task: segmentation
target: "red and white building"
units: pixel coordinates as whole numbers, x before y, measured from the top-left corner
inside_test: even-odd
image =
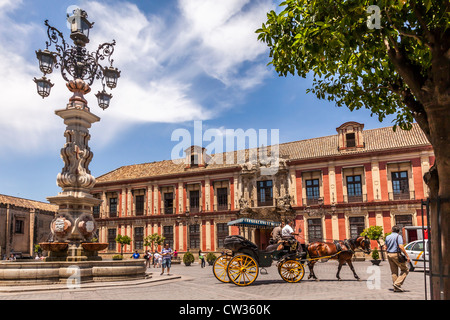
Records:
[[[385,232],[390,232],[393,225],[418,226],[422,224],[421,201],[429,195],[422,177],[435,162],[432,147],[416,123],[410,131],[398,130],[394,132],[392,127],[364,130],[364,125],[356,122],[347,122],[338,127],[336,135],[279,144],[280,164],[275,174],[267,175],[262,163],[208,164],[207,150],[194,146],[186,150],[186,161],[180,164],[169,160],[120,167],[97,178],[92,194],[103,200],[102,204],[94,209],[100,242],[110,242],[110,247],[105,253],[116,254],[120,249],[114,240],[118,234],[131,236],[132,241],[123,252],[144,251],[144,237],[154,233],[162,234],[173,248],[182,253],[188,249],[192,252],[203,251],[219,252],[223,250],[223,240],[227,235],[241,233],[263,248],[268,244],[271,229],[238,227],[231,222],[244,217],[269,221],[279,221],[288,217],[295,219],[297,228],[301,228],[300,242],[306,243],[316,240],[341,240],[353,237],[372,225],[382,226]]]

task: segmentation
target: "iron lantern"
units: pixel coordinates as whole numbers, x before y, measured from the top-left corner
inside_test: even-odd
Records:
[[[111,66],[107,68],[102,68],[102,70],[106,84],[111,90],[117,86],[117,81],[120,76],[120,71],[116,68],[114,68]]]
[[[108,108],[110,103],[111,97],[112,99],[112,94],[108,94],[105,90],[101,91],[100,93],[100,91],[95,95],[97,98],[99,107],[103,109],[104,110]]]
[[[42,78],[38,79],[35,78],[33,79],[36,84],[38,94],[43,98],[48,97],[50,94],[51,88],[55,85],[51,83],[51,81],[44,76]]]
[[[40,51],[36,51],[36,56],[39,62],[39,67],[41,71],[45,74],[49,74],[53,72],[53,67],[56,63],[57,61],[55,55],[47,49],[43,50],[45,51],[38,50]]]
[[[84,47],[89,41],[89,31],[92,27],[94,23],[89,22],[87,19],[88,16],[85,10],[78,8],[73,11],[73,15],[68,17],[67,19],[70,24],[71,28],[71,33],[70,37],[74,42],[77,45]]]

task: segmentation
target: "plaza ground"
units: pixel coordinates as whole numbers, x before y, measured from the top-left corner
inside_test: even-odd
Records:
[[[262,271],[254,283],[245,287],[240,287],[230,283],[222,283],[214,277],[211,266],[201,267],[196,263],[188,267],[183,264],[172,264],[171,275],[160,275],[160,269],[154,268],[147,269],[152,274],[150,279],[123,282],[82,284],[78,286],[57,285],[14,287],[0,287],[0,300],[187,300],[192,301],[217,300],[238,300],[242,301],[259,300],[283,301],[291,300],[425,300],[424,271],[410,272],[403,286],[406,292],[398,293],[393,291],[392,282],[388,262],[384,260],[379,267],[372,266],[369,261],[359,262],[354,262],[354,267],[361,280],[357,282],[348,266],[343,266],[341,273],[341,281],[336,280],[337,264],[334,260],[322,263],[317,263],[314,270],[319,281],[308,279],[308,267],[302,281],[298,283],[287,283],[281,279],[277,271],[275,263],[270,267]],[[429,280],[427,276],[426,281],[429,287]]]

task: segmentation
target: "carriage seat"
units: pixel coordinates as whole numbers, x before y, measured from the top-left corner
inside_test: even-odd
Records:
[[[278,249],[276,248],[280,245],[277,243],[273,244],[271,244],[266,247],[264,251],[264,252],[268,253],[272,253]]]

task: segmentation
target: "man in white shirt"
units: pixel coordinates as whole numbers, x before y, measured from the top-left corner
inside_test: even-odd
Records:
[[[293,222],[292,220],[288,220],[285,226],[282,230],[282,237],[289,237],[294,236],[299,234],[297,233],[295,233],[293,227],[292,228]]]

